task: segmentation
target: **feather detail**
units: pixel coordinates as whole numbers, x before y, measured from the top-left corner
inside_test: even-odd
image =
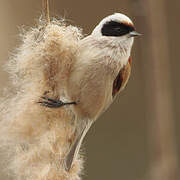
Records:
[[[127,83],[129,79],[131,71],[132,58],[130,57],[129,56],[128,62],[119,72],[116,78],[113,83],[113,87],[112,94],[113,97],[117,95],[121,90],[123,90]]]

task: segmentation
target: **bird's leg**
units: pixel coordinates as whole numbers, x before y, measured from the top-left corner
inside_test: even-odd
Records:
[[[60,100],[56,100],[51,98],[45,97],[41,97],[42,101],[37,102],[39,103],[43,106],[50,108],[57,108],[67,105],[75,105],[78,103],[74,102],[64,102]]]

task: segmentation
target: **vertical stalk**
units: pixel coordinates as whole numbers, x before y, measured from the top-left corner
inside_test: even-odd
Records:
[[[165,0],[159,0],[158,1],[152,0],[137,0],[136,2],[138,7],[137,8],[141,8],[141,16],[143,16],[143,20],[140,25],[146,34],[144,34],[144,39],[142,49],[142,55],[143,63],[147,64],[143,66],[147,68],[144,75],[145,76],[144,80],[146,85],[146,91],[148,111],[149,133],[150,145],[151,159],[151,163],[150,180],[173,180],[177,179],[177,155],[175,141],[175,135],[173,109],[172,95],[170,75],[170,62],[168,42],[167,25],[167,18],[165,10]]]
[[[47,24],[51,23],[50,22],[50,17],[49,4],[49,0],[42,0],[43,14],[45,21],[46,19]]]

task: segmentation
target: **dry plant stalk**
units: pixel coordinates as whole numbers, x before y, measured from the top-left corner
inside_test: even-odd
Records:
[[[0,147],[3,149],[8,161],[8,169],[14,179],[23,180],[78,180],[80,179],[79,175],[82,168],[82,157],[78,157],[74,162],[72,168],[68,171],[65,170],[63,162],[64,162],[64,158],[75,136],[76,122],[75,116],[70,106],[56,109],[51,109],[43,107],[38,104],[39,99],[43,94],[53,98],[59,98],[65,101],[68,101],[68,97],[66,94],[66,78],[71,69],[72,61],[75,58],[74,55],[77,50],[77,43],[82,35],[78,28],[71,26],[67,26],[61,21],[54,20],[45,27],[40,25],[36,28],[34,28],[22,35],[22,45],[18,48],[16,53],[11,57],[7,65],[7,69],[10,74],[13,84],[13,93],[7,92],[8,97],[1,100],[0,142]]]
[[[42,4],[43,10],[44,19],[45,19],[48,25],[50,22],[50,17],[49,4],[49,0],[42,0]]]
[[[154,102],[150,101],[153,105],[154,109],[153,108],[154,119],[150,120],[151,126],[150,132],[152,144],[151,150],[152,152],[152,165],[151,180],[157,180],[161,179],[166,180],[176,180],[178,172],[177,153],[175,134],[175,129],[173,109],[173,104],[171,84],[170,77],[170,60],[167,35],[167,27],[165,7],[165,1],[161,0],[157,2],[152,2],[151,0],[147,0],[149,16],[146,18],[149,23],[151,39],[150,47],[151,53],[153,70],[152,71],[154,75],[153,76],[149,74],[150,77],[152,77],[154,82],[152,82],[154,91],[151,90],[152,96]]]
[[[173,180],[177,179],[178,175],[177,149],[175,141],[176,141],[175,136],[173,108],[171,84],[170,83],[170,72],[168,40],[166,16],[165,7],[165,1],[161,0],[157,1],[153,1],[149,0],[145,1],[141,0],[136,1],[137,8],[141,8],[142,10],[140,13],[136,11],[136,14],[145,15],[145,17],[141,17],[146,24],[142,23],[140,29],[144,29],[144,31],[148,33],[143,40],[143,45],[142,50],[143,55],[142,59],[148,63],[147,67],[145,74],[146,76],[144,80],[147,82],[146,87],[148,112],[149,124],[149,132],[151,158],[151,162],[149,176],[149,180]],[[144,44],[146,44],[147,48],[144,48]]]

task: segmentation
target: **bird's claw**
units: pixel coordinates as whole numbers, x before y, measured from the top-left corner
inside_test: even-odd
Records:
[[[56,100],[51,98],[46,97],[42,97],[40,98],[44,100],[37,102],[39,103],[43,106],[50,108],[57,108],[67,105],[74,105],[72,104],[76,105],[76,102],[64,102],[60,100]]]

